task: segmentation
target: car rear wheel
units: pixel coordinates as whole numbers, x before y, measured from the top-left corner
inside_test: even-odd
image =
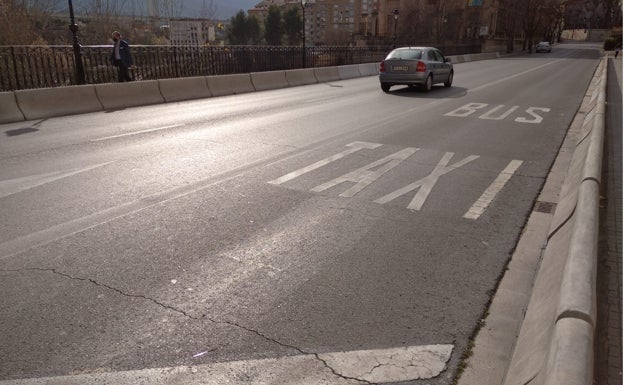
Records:
[[[433,79],[431,74],[429,74],[423,86],[423,90],[424,92],[428,92],[431,90],[433,83]]]
[[[381,87],[382,91],[387,93],[388,92],[390,91],[391,85],[392,84],[386,83],[381,83]]]
[[[454,73],[452,70],[449,74],[447,81],[444,84],[445,87],[451,87],[453,81]]]

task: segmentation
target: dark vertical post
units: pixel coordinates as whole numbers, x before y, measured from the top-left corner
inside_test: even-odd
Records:
[[[394,29],[393,44],[393,48],[396,48],[397,32],[397,26],[398,20],[399,10],[395,8],[392,13],[393,13],[394,21]]]
[[[302,14],[302,68],[306,68],[306,32],[305,28],[306,24],[305,12],[306,4],[307,0],[301,0]]]
[[[446,30],[447,27],[448,17],[445,15],[442,20],[443,21],[442,38],[442,51],[444,54],[445,48]]]
[[[69,5],[70,17],[70,24],[69,28],[73,35],[73,47],[75,63],[76,80],[77,84],[85,84],[85,73],[81,56],[81,47],[78,41],[77,34],[78,30],[78,26],[75,22],[74,12],[73,7],[72,0],[68,0]]]

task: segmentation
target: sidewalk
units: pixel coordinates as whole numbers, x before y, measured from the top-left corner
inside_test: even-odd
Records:
[[[603,78],[604,71],[596,74],[607,82],[600,84],[585,99],[568,132],[510,262],[497,290],[483,324],[474,341],[474,347],[457,384],[462,385],[500,385],[504,383],[523,383],[528,379],[540,384],[554,376],[559,380],[578,380],[578,384],[591,385],[593,355],[593,385],[622,385],[622,90],[622,58],[614,60],[612,51],[606,63],[607,77]],[[597,293],[593,300],[588,296],[579,299],[589,299],[584,303],[566,303],[571,307],[592,303],[598,307],[597,317],[580,318],[575,313],[558,321],[551,332],[558,331],[557,353],[552,359],[565,361],[558,371],[549,372],[541,365],[551,347],[543,340],[545,328],[551,320],[544,317],[541,311],[552,305],[553,297],[550,282],[564,278],[563,256],[569,258],[573,253],[563,254],[577,233],[573,224],[566,217],[574,218],[575,210],[570,203],[578,204],[581,186],[586,186],[584,198],[591,192],[591,200],[597,205],[600,194],[600,213],[594,212],[594,225],[599,217],[598,239],[592,241],[598,243],[597,261],[587,272],[580,267],[572,272],[583,271],[586,275],[579,278],[595,281]],[[600,114],[604,114],[604,151],[590,145],[602,139],[600,134],[591,135],[592,142],[585,141],[584,147],[579,147],[579,137],[596,119],[586,117],[592,104],[603,103]],[[510,364],[523,334],[520,354],[510,375]],[[576,257],[585,253],[596,256],[596,251],[583,250],[576,242]],[[583,345],[583,341],[590,341],[584,333],[594,333],[594,346]],[[588,169],[579,166],[591,156],[595,160]],[[588,206],[577,215],[585,214],[584,220],[590,220]],[[528,305],[536,290],[539,294],[532,308]],[[527,330],[521,328],[530,311],[531,315]],[[548,239],[554,219],[560,224]],[[579,174],[567,181],[572,166]],[[585,314],[591,314],[591,307],[578,307]],[[575,183],[581,183],[577,197],[574,193]],[[594,267],[597,271],[597,278],[589,278]],[[574,277],[568,276],[568,283],[575,287]],[[601,169],[595,166],[601,157],[603,165]],[[576,292],[572,290],[566,298],[570,298]],[[567,339],[573,331],[574,339]],[[602,171],[601,181],[596,180]]]
[[[622,61],[621,56],[616,59],[609,59],[608,75],[604,157],[601,193],[599,256],[597,276],[598,322],[596,329],[595,385],[622,385],[622,220],[622,109]]]

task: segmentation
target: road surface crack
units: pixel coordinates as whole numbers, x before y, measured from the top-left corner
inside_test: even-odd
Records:
[[[195,316],[175,307],[168,305],[157,300],[143,295],[137,294],[127,293],[119,289],[97,281],[95,279],[78,277],[62,272],[52,268],[24,268],[22,269],[8,269],[10,270],[3,269],[0,271],[9,272],[14,272],[35,271],[52,273],[71,280],[86,282],[90,283],[96,286],[104,288],[115,292],[126,297],[145,300],[153,303],[161,307],[183,315],[191,319],[200,320],[204,317]]]
[[[347,380],[356,381],[363,384],[374,385],[377,384],[358,378],[342,375],[317,353],[306,351],[293,345],[287,344],[276,339],[268,336],[257,330],[244,326],[232,321],[222,321],[214,319],[206,315],[197,316],[144,295],[128,293],[119,289],[90,278],[77,277],[53,268],[32,268],[12,269],[0,269],[0,272],[16,273],[23,272],[40,272],[51,273],[62,277],[66,279],[89,283],[99,287],[107,289],[126,297],[148,301],[160,307],[180,314],[190,319],[199,321],[206,320],[215,324],[226,325],[247,331],[265,340],[285,348],[291,349],[303,355],[312,356],[321,363],[336,376]]]
[[[270,337],[258,331],[244,326],[231,321],[218,321],[211,319],[207,317],[210,321],[217,323],[226,324],[238,328],[245,330],[258,336],[268,341],[276,344],[283,347],[294,350],[298,352],[303,355],[316,357],[314,358],[322,363],[327,369],[331,371],[333,375],[348,380],[356,381],[363,384],[374,385],[375,384],[365,380],[358,378],[346,376],[338,372],[325,360],[321,357],[319,353],[308,352],[298,347],[284,343],[276,339]]]

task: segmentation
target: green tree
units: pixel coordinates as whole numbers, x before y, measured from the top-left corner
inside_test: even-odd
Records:
[[[265,20],[265,39],[268,45],[282,45],[282,39],[284,32],[284,27],[280,8],[274,5],[270,5],[267,16]]]
[[[230,19],[230,25],[227,32],[228,40],[230,44],[235,45],[244,45],[248,44],[250,38],[248,18],[246,14],[242,9],[237,14]]]
[[[238,45],[259,44],[261,39],[261,28],[258,19],[254,16],[249,16],[241,9],[235,16],[231,18],[229,27],[227,33],[229,44]]]
[[[248,30],[249,38],[252,44],[256,45],[260,44],[262,37],[262,33],[260,23],[255,16],[250,16],[247,20],[247,26]]]
[[[298,6],[293,6],[284,12],[283,17],[283,23],[286,39],[287,45],[298,45],[301,40],[302,36],[302,17]]]

